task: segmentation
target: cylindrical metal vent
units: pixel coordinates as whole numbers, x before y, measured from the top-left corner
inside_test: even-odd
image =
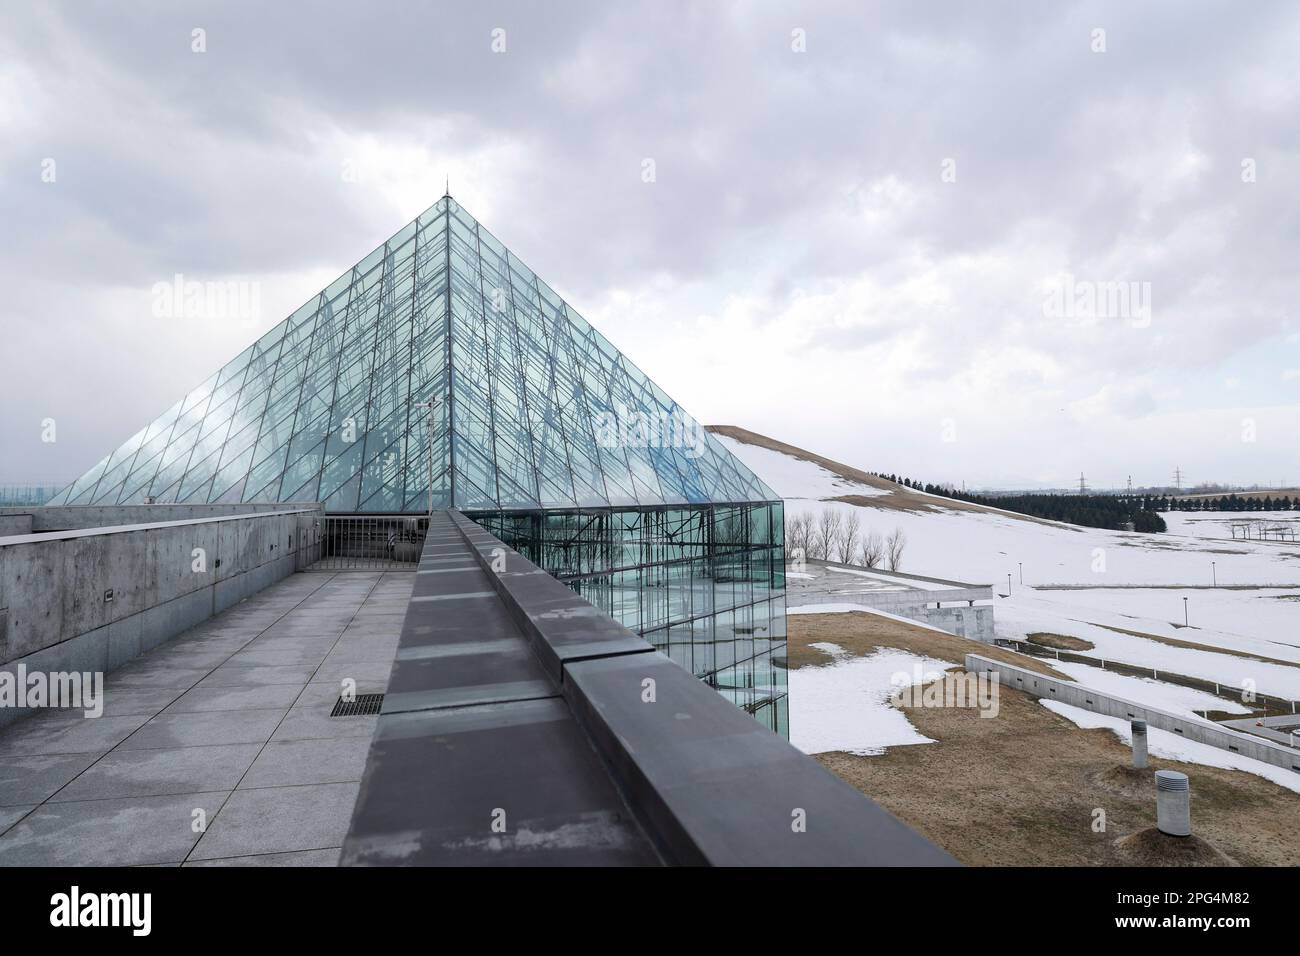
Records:
[[[1133,758],[1133,767],[1141,769],[1148,766],[1147,734],[1147,725],[1145,720],[1135,719],[1131,721],[1131,731]]]
[[[1161,770],[1155,772],[1155,779],[1157,795],[1157,828],[1167,835],[1183,837],[1191,835],[1190,814],[1190,787],[1187,775],[1178,771]]]

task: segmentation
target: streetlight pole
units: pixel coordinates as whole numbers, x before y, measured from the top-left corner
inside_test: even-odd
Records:
[[[1008,597],[1010,597],[1012,592],[1012,584],[1011,577],[1010,573],[1007,574],[1008,582]]]
[[[1023,586],[1023,562],[1018,562],[1019,572],[1019,583]]]
[[[1188,598],[1184,596],[1183,599],[1184,603],[1185,619],[1185,627],[1189,626],[1188,611]]]
[[[433,445],[434,413],[437,403],[437,396],[431,396],[428,401],[415,403],[419,407],[428,409],[428,416],[426,421],[428,476],[428,510],[431,521],[434,509],[434,454]]]
[[[1217,587],[1217,573],[1215,563],[1216,562],[1212,561],[1212,585]]]

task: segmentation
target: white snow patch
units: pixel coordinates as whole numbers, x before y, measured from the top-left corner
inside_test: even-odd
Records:
[[[714,435],[727,449],[751,469],[782,498],[808,498],[815,499],[832,498],[845,495],[874,496],[888,495],[889,492],[838,476],[815,463],[798,459],[783,453],[737,441],[724,435]]]
[[[1238,770],[1259,776],[1300,794],[1300,774],[1292,771],[1199,742],[1186,739],[1174,733],[1148,727],[1148,751],[1153,756],[1206,766]],[[1043,706],[1085,729],[1109,728],[1124,744],[1131,746],[1130,724],[1126,720],[1099,714],[1054,700],[1039,700]],[[1195,783],[1193,779],[1193,815],[1195,812]]]
[[[829,642],[815,642],[808,645],[826,653],[833,658],[841,659],[848,658],[850,655],[839,645]]]
[[[904,685],[910,685],[918,667],[925,676],[937,679],[954,664],[884,647],[865,657],[850,656],[835,644],[818,644],[837,658],[830,664],[792,669],[789,673],[790,730],[792,743],[805,753],[847,752],[859,755],[878,755],[886,748],[935,742],[916,731],[902,711],[890,704],[890,696]]]
[[[1093,650],[1076,652],[1089,657],[1125,663],[1220,683],[1224,694],[1239,695],[1244,687],[1253,687],[1257,692],[1300,700],[1300,665],[1265,662],[1209,650],[1171,646],[1162,642],[1114,631],[1098,625],[1125,627],[1163,636],[1162,624],[1120,611],[1143,594],[1150,600],[1178,600],[1179,591],[1132,591],[1031,593],[1024,588],[1011,600],[996,603],[996,629],[999,636],[1024,638],[1029,632],[1044,631],[1080,637],[1094,644]],[[1295,661],[1298,651],[1293,645],[1207,629],[1189,632],[1163,625],[1172,637]],[[1291,609],[1257,606],[1252,615],[1243,614],[1237,626],[1257,628],[1261,633],[1294,640],[1296,607],[1292,602],[1276,601],[1276,605],[1292,604]],[[1231,607],[1243,592],[1228,592],[1215,596],[1196,591],[1196,600],[1217,602],[1220,607]],[[1108,609],[1101,605],[1108,596],[1115,604]]]
[[[1195,537],[1233,540],[1233,526],[1261,524],[1270,528],[1280,527],[1300,531],[1300,512],[1291,511],[1251,512],[1168,512],[1162,514],[1169,533]],[[1241,530],[1236,530],[1238,543],[1248,543]],[[1257,536],[1258,530],[1251,533]]]

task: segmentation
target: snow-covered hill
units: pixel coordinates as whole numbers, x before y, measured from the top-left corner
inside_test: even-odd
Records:
[[[1300,656],[1300,543],[1231,541],[1222,522],[1178,523],[1172,529],[1183,533],[1148,534],[1106,531],[1028,518],[918,492],[806,451],[738,428],[714,428],[718,439],[786,499],[787,516],[829,508],[857,512],[863,530],[886,535],[898,527],[907,536],[902,570],[930,576],[996,586],[995,617],[998,636],[1022,638],[1037,631],[1078,637],[1095,645],[1087,654],[1238,686],[1248,679],[1262,692],[1300,699]],[[1159,639],[1202,645],[1212,650],[1175,646]],[[1237,654],[1216,653],[1212,648],[1231,650]]]

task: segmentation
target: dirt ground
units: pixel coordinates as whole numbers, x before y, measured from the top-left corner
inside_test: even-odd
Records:
[[[904,707],[910,722],[937,743],[893,748],[881,756],[861,757],[843,753],[818,754],[817,760],[968,865],[1300,865],[1300,795],[1249,774],[1153,758],[1147,771],[1132,770],[1130,751],[1109,730],[1082,730],[1019,691],[1002,688],[998,717],[983,719],[975,709]],[[830,641],[857,655],[890,646],[960,663],[971,649],[1049,673],[1046,664],[1005,650],[867,614],[791,615],[789,644],[791,668],[829,663],[830,657],[810,644]],[[1193,833],[1202,842],[1193,847],[1148,831],[1156,823],[1153,773],[1156,769],[1177,769],[1191,778]],[[1099,811],[1104,811],[1105,832],[1094,830]]]

